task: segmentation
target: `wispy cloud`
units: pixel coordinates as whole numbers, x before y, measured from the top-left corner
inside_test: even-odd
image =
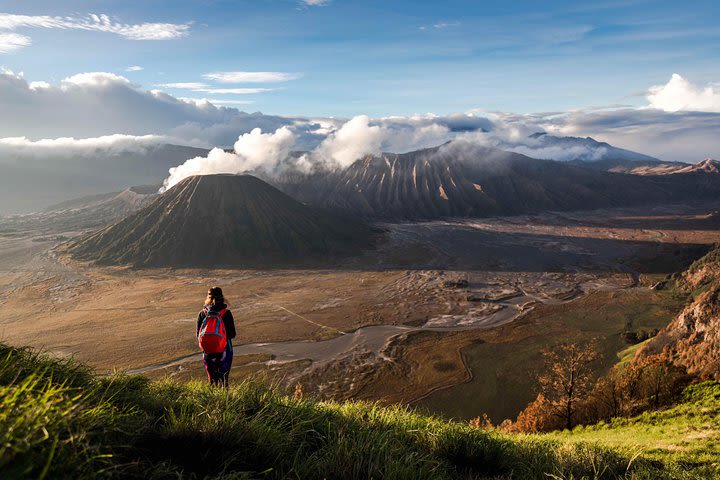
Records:
[[[196,92],[220,94],[238,94],[242,95],[247,94],[263,93],[275,90],[268,88],[229,88],[215,87],[204,83],[196,82],[178,82],[174,83],[156,84],[155,86],[160,88],[183,89],[191,90]]]
[[[256,102],[252,100],[234,100],[224,99],[204,98],[200,99],[196,98],[178,97],[178,99],[184,101],[198,105],[198,104],[209,103],[214,105],[218,105],[222,106],[227,105],[250,105]]]
[[[125,67],[125,71],[130,72],[135,72],[144,70],[144,67],[135,65],[134,66],[130,66],[126,68]]]
[[[273,72],[227,71],[229,72],[212,72],[204,74],[203,78],[221,83],[262,83],[283,82],[293,80],[300,78],[303,75],[299,73]]]
[[[90,14],[84,17],[34,15],[20,15],[0,13],[0,30],[14,30],[22,28],[68,29],[106,32],[116,34],[131,40],[163,40],[174,39],[186,36],[189,32],[190,24],[155,23],[126,24],[115,21],[105,14]]]
[[[199,92],[221,94],[238,94],[242,95],[247,94],[252,94],[270,92],[276,89],[262,88],[222,88],[208,87],[206,88],[198,88],[193,90]]]
[[[185,89],[197,89],[206,88],[210,86],[204,83],[194,82],[174,82],[176,83],[171,83],[157,84],[154,86],[162,88]]]
[[[442,29],[459,26],[461,22],[454,21],[452,22],[440,22],[433,24],[433,28],[438,29]]]
[[[437,30],[441,30],[460,26],[462,24],[457,21],[439,21],[430,26],[424,25],[420,27],[419,26],[420,30],[428,30],[432,29]]]
[[[324,6],[328,5],[331,1],[332,0],[300,0],[301,5],[312,6]]]
[[[27,46],[31,45],[31,38],[23,35],[12,33],[7,33],[5,34],[0,34],[0,54],[13,52]]]

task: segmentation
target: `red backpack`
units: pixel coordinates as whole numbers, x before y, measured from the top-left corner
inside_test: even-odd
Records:
[[[224,351],[227,346],[227,337],[224,323],[222,318],[227,309],[223,309],[219,312],[210,311],[207,307],[205,310],[206,317],[202,322],[198,337],[198,343],[202,351],[207,354],[220,353]]]

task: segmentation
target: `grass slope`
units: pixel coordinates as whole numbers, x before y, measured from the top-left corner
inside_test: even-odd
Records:
[[[549,478],[675,478],[663,469],[663,462],[655,463],[604,447],[562,438],[505,435],[414,413],[402,407],[381,407],[366,402],[322,403],[285,396],[259,384],[243,383],[225,391],[197,383],[151,382],[144,377],[121,375],[96,378],[88,368],[69,359],[59,360],[27,350],[0,345],[0,477],[5,478],[301,478],[352,479]]]
[[[639,452],[646,458],[662,462],[674,470],[674,476],[681,478],[720,478],[720,382],[712,381],[689,386],[684,391],[681,401],[671,408],[658,411],[649,411],[631,419],[620,418],[614,419],[610,422],[587,427],[577,427],[570,432],[559,432],[543,435],[542,438],[551,438],[562,442],[575,441],[597,443],[611,447],[630,455]]]

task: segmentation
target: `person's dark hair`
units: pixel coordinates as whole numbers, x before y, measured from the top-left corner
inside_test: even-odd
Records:
[[[205,305],[218,305],[226,303],[223,294],[221,287],[216,287],[211,287],[208,291],[207,297],[205,301]]]

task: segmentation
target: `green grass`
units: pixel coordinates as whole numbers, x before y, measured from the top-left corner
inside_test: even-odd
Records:
[[[617,352],[618,366],[625,366],[629,364],[633,359],[638,350],[644,345],[648,343],[650,339],[648,339],[633,345],[627,346],[623,349]]]
[[[609,422],[587,427],[578,427],[570,432],[560,432],[543,435],[542,438],[550,438],[560,441],[576,441],[596,443],[611,447],[628,455],[640,451],[645,458],[662,462],[669,468],[673,470],[678,478],[720,478],[720,382],[714,381],[692,385],[686,388],[680,403],[668,409],[646,412],[631,419],[617,418]]]
[[[261,384],[246,382],[225,391],[200,383],[152,382],[141,376],[96,377],[87,368],[71,360],[59,360],[27,350],[0,346],[0,478],[124,478],[393,479],[560,478],[564,479],[675,478],[663,471],[663,464],[637,457],[625,451],[553,436],[512,436],[418,414],[401,406],[387,407],[361,402],[330,403],[291,398]]]

